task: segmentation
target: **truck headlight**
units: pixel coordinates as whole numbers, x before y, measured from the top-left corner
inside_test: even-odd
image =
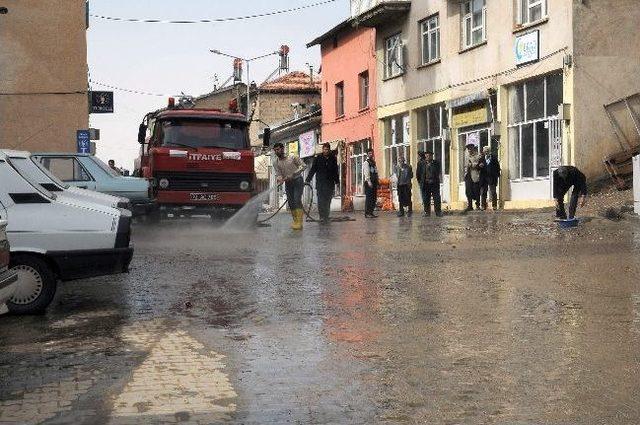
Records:
[[[250,187],[250,183],[247,181],[242,181],[240,184],[240,189],[243,190],[248,190]]]
[[[163,189],[165,189],[169,187],[169,180],[165,178],[163,178],[159,180],[159,187]]]

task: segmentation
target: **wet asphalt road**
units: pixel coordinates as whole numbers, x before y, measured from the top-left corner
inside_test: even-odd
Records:
[[[130,274],[63,284],[46,316],[0,318],[0,423],[87,424],[172,423],[307,424],[413,424],[638,424],[640,415],[640,222],[628,219],[618,223],[596,218],[571,231],[556,230],[547,213],[499,214],[486,213],[438,219],[382,217],[376,220],[335,223],[327,228],[307,223],[303,233],[292,233],[287,215],[254,233],[221,231],[206,220],[174,220],[156,226],[137,224],[134,233],[136,251]]]

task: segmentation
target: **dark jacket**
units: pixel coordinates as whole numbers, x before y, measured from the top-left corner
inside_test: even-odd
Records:
[[[574,193],[578,193],[583,196],[587,196],[587,190],[586,177],[580,170],[573,166],[562,166],[553,171],[553,197],[556,199],[563,197],[572,185],[574,188]]]
[[[336,156],[331,153],[326,157],[323,154],[315,155],[312,166],[306,178],[306,182],[310,183],[314,176],[316,176],[316,185],[323,185],[321,184],[332,186],[339,183],[339,171]]]
[[[416,177],[420,186],[422,186],[425,184],[440,184],[441,168],[441,163],[437,160],[433,159],[429,164],[426,160],[420,160],[418,164],[416,173]]]
[[[486,184],[493,186],[497,186],[501,172],[501,167],[497,155],[491,155],[490,160],[485,157],[485,163],[484,172]]]
[[[405,163],[404,165],[398,166],[396,170],[397,179],[397,186],[410,186],[413,178],[413,173],[412,169],[410,165]]]

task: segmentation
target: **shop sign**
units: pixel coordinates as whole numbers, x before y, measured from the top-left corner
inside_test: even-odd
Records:
[[[113,92],[109,91],[90,91],[90,113],[114,113],[114,96]]]
[[[90,133],[89,130],[77,130],[76,134],[77,148],[77,152],[80,153],[87,154],[91,153]]]
[[[316,131],[312,130],[302,134],[299,136],[300,154],[300,158],[304,158],[312,156],[315,154],[316,142],[315,132]]]
[[[517,37],[515,41],[515,57],[516,65],[520,65],[540,60],[539,59],[539,31],[536,30]]]
[[[489,121],[489,114],[487,109],[484,104],[476,108],[471,109],[467,109],[463,111],[453,114],[452,119],[452,127],[457,128],[471,126],[485,123]]]

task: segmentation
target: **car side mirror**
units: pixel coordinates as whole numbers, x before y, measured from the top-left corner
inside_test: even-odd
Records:
[[[140,124],[139,128],[138,137],[138,143],[140,144],[144,144],[146,140],[147,125],[143,124]]]
[[[263,146],[268,148],[270,146],[271,130],[269,127],[265,127],[263,131]]]

